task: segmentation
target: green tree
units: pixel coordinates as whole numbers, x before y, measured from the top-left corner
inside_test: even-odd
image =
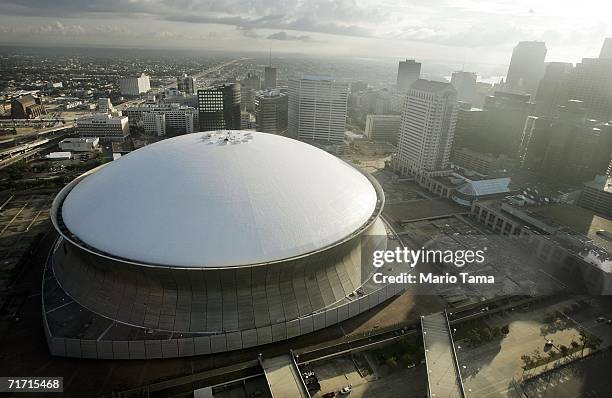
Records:
[[[490,329],[488,328],[482,328],[480,334],[482,337],[483,341],[487,342],[492,340],[493,336],[493,335]]]
[[[501,331],[500,327],[496,326],[491,329],[491,334],[492,332],[493,337],[499,337],[501,335]]]
[[[469,334],[469,339],[473,346],[476,346],[482,342],[481,337],[477,330],[476,329],[472,329]]]

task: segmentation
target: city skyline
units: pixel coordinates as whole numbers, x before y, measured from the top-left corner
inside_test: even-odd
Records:
[[[205,2],[193,1],[177,3],[169,1],[57,2],[49,3],[33,0],[26,2],[7,1],[0,5],[0,45],[171,48],[210,50],[256,51],[265,52],[272,48],[274,52],[386,58],[411,57],[425,60],[438,59],[463,63],[508,64],[510,49],[520,40],[544,40],[550,49],[546,61],[578,62],[582,57],[598,55],[603,38],[612,34],[612,29],[605,19],[612,9],[605,1],[588,1],[590,8],[580,4],[557,4],[547,0],[532,2],[523,1],[510,3],[501,0],[485,3],[437,1],[425,8],[417,4],[388,1],[380,5],[369,1],[275,3],[260,1],[244,4],[237,1],[226,1],[212,5]]]
[[[0,371],[0,392],[58,391],[67,396],[309,397],[608,397],[611,391],[612,341],[612,34],[605,20],[612,8],[604,3],[558,5],[552,1],[440,0],[417,6],[414,0],[297,0],[293,2],[262,0],[136,0],[78,1],[3,0],[0,4]]]

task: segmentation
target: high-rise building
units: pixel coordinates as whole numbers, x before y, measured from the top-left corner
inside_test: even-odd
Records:
[[[582,100],[587,111],[587,117],[593,119],[604,121],[608,121],[612,120],[612,58],[608,59],[604,58],[584,58],[581,63],[578,63],[568,78],[568,99]]]
[[[288,132],[291,137],[304,141],[310,142],[314,141],[331,144],[339,144],[344,142],[346,117],[347,113],[348,83],[337,82],[334,78],[326,76],[305,76],[301,78],[289,78]]]
[[[123,142],[125,138],[129,135],[129,128],[128,117],[124,116],[114,116],[106,114],[95,114],[89,117],[82,118],[77,121],[77,134],[81,137],[98,137],[103,142]]]
[[[460,103],[453,142],[453,150],[463,148],[469,148],[470,150],[477,151],[482,148],[479,148],[482,133],[486,130],[485,123],[485,113],[482,109],[476,108],[462,107]]]
[[[455,88],[449,83],[445,83],[419,79],[410,86],[404,106],[404,111],[401,118],[398,151],[394,161],[394,167],[402,174],[421,175],[425,172],[442,170],[448,167],[458,109]]]
[[[119,83],[121,95],[130,96],[137,96],[150,90],[150,77],[143,73],[137,77],[125,77],[119,79]]]
[[[503,92],[496,92],[493,96],[486,97],[483,109],[484,111],[484,121],[483,128],[477,131],[478,135],[476,139],[476,148],[472,148],[479,152],[490,153],[497,155],[503,154],[515,159],[518,158],[527,119],[533,112],[534,105],[530,100],[530,96]]]
[[[514,48],[506,79],[506,89],[513,92],[535,94],[540,80],[544,73],[544,62],[547,51],[545,43],[536,41],[521,41]]]
[[[544,74],[539,84],[535,97],[535,113],[539,116],[554,117],[557,113],[559,105],[564,104],[568,99],[568,78],[573,69],[573,64],[564,62],[548,62],[546,66]]]
[[[240,130],[241,126],[240,101],[240,83],[227,83],[218,86],[202,90],[198,90],[198,103],[199,123],[200,131],[210,131],[224,129]]]
[[[288,122],[288,98],[286,94],[282,93],[278,90],[262,91],[256,95],[255,99],[256,117],[257,131],[280,135],[286,135]]]
[[[604,41],[600,54],[599,58],[606,59],[612,59],[612,37],[610,38],[606,38]]]
[[[566,184],[579,184],[591,180],[597,175],[606,174],[612,153],[612,125],[586,118],[587,113],[582,101],[572,100],[565,105],[560,107],[559,116],[555,118],[538,118],[528,134],[522,166],[526,170]]]
[[[276,88],[277,84],[277,68],[273,67],[270,65],[271,66],[266,66],[264,69],[264,88],[267,89],[272,89]]]
[[[393,145],[397,145],[399,134],[401,115],[376,115],[368,114],[366,117],[365,135],[371,140],[377,142],[386,142]]]
[[[407,92],[412,84],[418,79],[420,78],[421,63],[417,62],[413,59],[409,60],[408,59],[399,62],[397,79],[397,92]]]
[[[260,90],[261,86],[261,80],[259,75],[248,73],[247,76],[240,81],[241,87],[241,107],[246,110],[250,112],[254,111],[255,103],[255,95],[256,91]]]
[[[461,71],[452,72],[451,83],[457,91],[457,97],[458,101],[466,102],[471,104],[475,101],[476,97],[476,89],[477,77],[476,73]]]
[[[485,154],[491,154],[495,156],[503,154],[512,159],[518,158],[527,119],[531,115],[534,104],[530,102],[530,96],[497,91],[493,96],[486,97],[483,109],[461,109],[459,112],[454,142],[454,148],[465,148]]]
[[[188,94],[194,94],[196,89],[196,79],[193,77],[186,74],[182,76],[177,78],[177,89],[182,92]]]

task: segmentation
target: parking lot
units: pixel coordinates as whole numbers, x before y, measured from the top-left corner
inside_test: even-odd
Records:
[[[4,196],[0,201],[0,291],[8,293],[0,296],[0,309],[9,295],[8,288],[16,272],[20,272],[19,268],[24,255],[30,250],[32,244],[37,238],[39,234],[45,232],[49,226],[49,211],[54,193],[37,192]]]
[[[523,390],[529,397],[538,398],[550,397],[565,398],[583,397],[596,398],[610,397],[610,391],[609,370],[612,366],[612,352],[607,351],[598,354],[551,371],[527,382],[523,384]]]
[[[321,389],[312,395],[313,398],[320,398],[329,393],[336,393],[339,397],[339,390],[351,384],[350,398],[370,398],[387,397],[391,398],[410,397],[420,397],[425,396],[427,388],[427,381],[425,365],[421,365],[408,369],[399,367],[391,371],[378,368],[371,359],[367,359],[371,366],[369,372],[359,365],[360,359],[356,360],[349,355],[344,355],[332,359],[319,361],[311,364],[310,368],[317,376]]]
[[[523,379],[535,376],[556,364],[573,361],[583,354],[587,355],[592,350],[585,348],[583,353],[580,344],[580,331],[583,330],[600,338],[602,342],[599,348],[606,348],[611,343],[612,328],[604,322],[597,322],[595,314],[608,316],[612,315],[609,308],[610,300],[603,298],[585,306],[577,315],[584,320],[578,323],[554,311],[561,311],[576,301],[568,300],[546,307],[527,312],[512,312],[485,320],[484,324],[490,328],[509,325],[509,335],[475,346],[465,339],[455,339],[455,345],[467,397],[502,397],[511,396],[515,383],[521,383]],[[578,344],[576,351],[566,357],[557,359],[528,370],[523,369],[524,361],[520,358],[525,355],[535,358],[548,358],[553,353],[559,352],[561,346],[572,347],[572,342]],[[458,330],[462,328],[471,328],[475,325],[458,325],[456,334],[463,336],[467,336],[466,330]],[[552,313],[560,316],[551,317]],[[552,345],[545,344],[550,340]],[[563,324],[558,323],[563,319]]]

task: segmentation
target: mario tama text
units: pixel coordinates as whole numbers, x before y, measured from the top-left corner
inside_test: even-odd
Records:
[[[479,265],[485,263],[485,253],[487,249],[477,250],[466,249],[462,250],[435,250],[423,248],[415,250],[406,248],[397,247],[392,250],[375,250],[372,254],[372,266],[377,269],[373,276],[373,282],[383,284],[395,283],[404,284],[446,285],[451,284],[495,284],[495,278],[491,275],[478,275],[466,272],[459,272],[455,275],[448,273],[440,274],[428,272],[417,272],[413,273],[403,272],[396,274],[390,274],[383,272],[385,266],[396,265],[414,267],[418,264],[451,264],[460,269],[466,265],[475,264]]]

